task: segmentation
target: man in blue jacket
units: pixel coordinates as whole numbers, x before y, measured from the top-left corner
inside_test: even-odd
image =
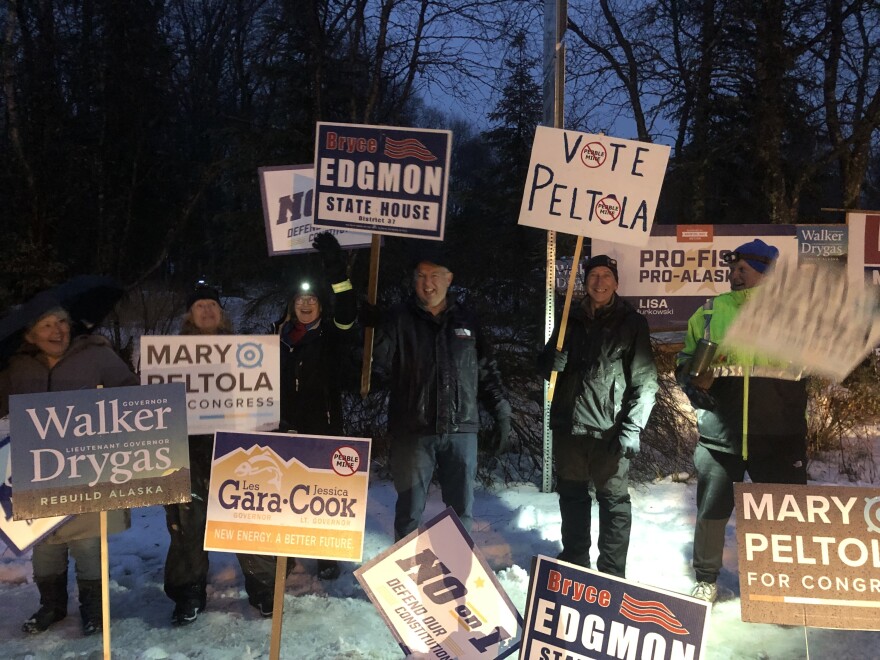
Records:
[[[631,501],[628,489],[629,460],[640,450],[640,435],[654,405],[658,384],[647,321],[632,306],[617,295],[618,279],[617,261],[604,254],[591,257],[585,267],[586,297],[571,310],[562,350],[557,350],[558,326],[538,359],[538,367],[549,381],[551,370],[559,373],[550,413],[550,424],[553,434],[561,518],[562,551],[558,558],[585,567],[590,567],[591,498],[589,488],[592,480],[599,508],[598,571],[624,578],[631,530]]]
[[[472,524],[473,490],[477,467],[477,433],[480,427],[478,394],[495,417],[499,452],[507,449],[510,438],[510,406],[505,396],[500,375],[489,344],[474,313],[459,303],[448,291],[454,277],[444,254],[437,248],[424,248],[416,261],[413,274],[414,292],[408,299],[386,313],[375,335],[373,363],[380,375],[390,378],[389,428],[391,436],[391,468],[397,495],[394,526],[396,540],[403,538],[419,526],[426,503],[429,488],[436,466],[443,502],[452,507],[468,532]]]

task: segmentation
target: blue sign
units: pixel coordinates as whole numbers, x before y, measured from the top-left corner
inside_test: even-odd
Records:
[[[189,501],[191,497],[189,466],[185,391],[183,383],[161,385],[75,390],[10,396],[11,461],[15,520],[73,514]]]
[[[695,660],[703,657],[703,644],[709,616],[709,603],[686,596],[638,584],[542,556],[534,558],[526,615],[526,624],[520,658],[530,660],[590,660],[630,658],[648,658],[662,660],[677,658]]]
[[[313,225],[320,227],[438,240],[443,240],[452,135],[451,131],[347,124],[333,124],[318,122],[317,127],[315,159],[315,200]]]

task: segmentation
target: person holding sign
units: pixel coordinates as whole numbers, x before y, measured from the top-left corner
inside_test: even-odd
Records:
[[[208,497],[213,449],[213,435],[190,435],[189,440],[189,454],[193,501],[165,506],[167,527],[170,535],[170,542],[164,570],[164,591],[175,603],[171,624],[179,626],[191,624],[206,607],[209,558],[204,548]],[[200,285],[187,297],[187,312],[183,320],[181,335],[215,335],[232,334],[232,326],[221,305],[219,293],[214,288]],[[250,604],[257,608],[263,617],[271,617],[273,610],[276,557],[239,553],[237,557],[241,567]]]
[[[550,413],[550,426],[553,431],[563,550],[557,558],[585,567],[590,567],[591,499],[588,485],[593,482],[599,507],[598,571],[624,578],[631,528],[631,501],[628,489],[629,461],[640,451],[640,433],[648,421],[658,388],[657,370],[654,364],[647,320],[617,294],[618,274],[617,261],[603,254],[590,258],[584,269],[586,296],[571,311],[562,350],[557,350],[559,326],[555,330],[538,359],[538,367],[548,381],[552,370],[559,373]]]
[[[426,503],[430,484],[436,466],[444,504],[452,507],[468,532],[472,524],[473,488],[477,467],[477,433],[480,427],[478,393],[495,417],[498,454],[510,448],[510,406],[505,395],[500,374],[489,344],[475,313],[463,306],[448,291],[454,277],[440,249],[423,248],[424,253],[416,257],[413,272],[414,294],[382,316],[375,337],[373,364],[380,376],[390,378],[389,428],[391,435],[391,469],[397,496],[394,525],[395,541],[405,537],[419,526]]]
[[[734,482],[742,482],[746,471],[754,483],[806,484],[806,415],[807,395],[805,381],[787,364],[732,349],[723,345],[725,332],[778,256],[778,249],[756,238],[722,257],[729,264],[731,291],[708,300],[690,318],[683,348],[677,357],[676,377],[696,410],[699,439],[693,456],[697,477],[697,521],[694,535],[693,556],[696,583],[691,595],[711,603],[717,599],[717,579],[721,569],[726,526],[734,507]]]
[[[344,378],[343,372],[344,344],[352,338],[357,312],[356,299],[339,243],[330,231],[316,235],[313,244],[322,258],[325,274],[335,295],[335,302],[332,318],[324,319],[325,308],[316,290],[307,282],[302,283],[289,303],[285,317],[279,325],[281,352],[281,429],[286,432],[315,435],[343,436],[343,428],[341,383]],[[325,580],[336,579],[341,571],[336,560],[318,559],[318,578]]]
[[[108,340],[100,335],[83,334],[71,341],[71,318],[63,308],[53,308],[40,315],[26,330],[21,348],[10,360],[9,367],[0,374],[0,418],[9,413],[9,395],[137,385],[137,377],[113,350]],[[40,608],[26,620],[21,629],[27,633],[39,633],[66,617],[68,601],[68,570],[69,556],[74,558],[83,634],[92,635],[102,630],[102,622],[100,513],[95,512],[76,515],[33,546],[32,560],[34,579],[40,594]],[[130,517],[126,509],[107,512],[108,531],[113,534],[129,527]]]

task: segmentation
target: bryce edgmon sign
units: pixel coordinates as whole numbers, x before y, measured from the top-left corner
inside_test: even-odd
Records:
[[[742,615],[744,621],[803,625],[832,628],[880,630],[880,490],[840,486],[806,486],[744,483],[735,485],[737,506],[737,529]]]

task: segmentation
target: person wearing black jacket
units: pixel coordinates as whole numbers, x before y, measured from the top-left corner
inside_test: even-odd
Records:
[[[391,436],[391,469],[397,496],[394,527],[396,541],[403,538],[419,526],[426,503],[429,487],[436,467],[444,504],[451,506],[468,532],[472,524],[473,488],[477,466],[477,433],[480,427],[478,393],[495,418],[499,453],[510,448],[510,406],[505,395],[500,374],[489,344],[475,313],[463,306],[448,291],[453,275],[439,249],[429,255],[416,259],[414,270],[414,294],[384,315],[375,335],[373,364],[379,376],[390,379],[389,428]]]
[[[315,289],[304,281],[290,300],[286,315],[278,325],[281,348],[281,428],[291,433],[338,436],[344,435],[342,407],[342,382],[344,378],[345,346],[352,341],[357,311],[356,300],[339,244],[331,232],[323,232],[315,237],[313,244],[322,257],[325,274],[335,295],[335,302],[332,318],[326,318],[326,311]],[[318,577],[325,580],[338,578],[340,570],[337,561],[322,559],[318,561]]]
[[[647,322],[631,305],[617,296],[618,276],[617,261],[603,254],[590,258],[585,267],[586,297],[570,312],[562,351],[556,349],[559,330],[558,326],[538,358],[538,367],[548,381],[552,370],[559,372],[550,412],[550,426],[553,431],[563,550],[557,558],[586,567],[590,566],[591,499],[588,485],[593,482],[599,507],[598,571],[624,578],[631,527],[631,501],[628,489],[629,460],[640,450],[640,435],[653,407],[658,386],[657,374],[653,359]]]

